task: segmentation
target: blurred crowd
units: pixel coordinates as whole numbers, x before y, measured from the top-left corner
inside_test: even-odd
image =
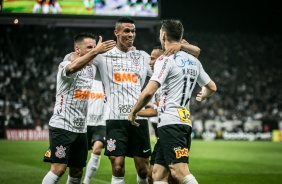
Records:
[[[190,32],[188,29],[183,38],[202,49],[199,58],[205,69],[216,83],[219,91],[211,98],[202,103],[196,102],[193,97],[190,103],[192,118],[199,120],[215,119],[220,121],[229,120],[239,120],[243,121],[254,120],[259,120],[276,123],[282,120],[282,51],[282,36],[274,34],[267,35],[254,33],[234,32]],[[71,28],[47,26],[18,26],[6,25],[0,29],[0,65],[0,134],[7,128],[24,128],[47,127],[49,119],[52,115],[55,98],[57,67],[66,54],[73,51],[73,36],[80,32],[91,32],[97,35],[103,35],[103,40],[114,39],[113,28]],[[134,44],[138,49],[145,50],[150,54],[153,47],[158,44],[159,29],[137,28],[137,36]],[[194,96],[201,89],[197,87],[194,91]]]

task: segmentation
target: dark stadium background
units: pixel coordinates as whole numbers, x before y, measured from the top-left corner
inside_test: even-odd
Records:
[[[160,4],[160,19],[176,18],[182,20],[185,28],[184,38],[201,48],[201,54],[199,58],[205,68],[218,85],[218,91],[216,95],[203,104],[198,104],[192,100],[191,105],[191,112],[195,119],[200,120],[204,123],[208,119],[216,120],[222,122],[228,120],[240,120],[243,124],[233,127],[232,131],[242,130],[256,132],[270,132],[278,128],[282,120],[282,56],[281,6],[279,2],[274,0],[261,2],[245,1],[201,0],[193,1],[182,0],[172,1],[162,0]],[[72,38],[75,33],[83,31],[90,31],[96,34],[102,34],[105,39],[113,38],[113,23],[116,18],[102,18],[95,22],[96,18],[80,18],[74,17],[66,19],[39,16],[14,15],[0,14],[0,91],[0,137],[5,137],[5,129],[33,129],[38,126],[42,128],[47,125],[53,109],[54,100],[56,67],[66,53],[72,51]],[[137,29],[136,47],[144,50],[150,53],[151,49],[158,43],[158,20],[136,19]],[[244,122],[251,121],[262,121],[261,127],[253,126],[251,130],[244,129]],[[12,24],[15,17],[20,21],[17,25]],[[217,131],[215,127],[209,127],[211,131]]]

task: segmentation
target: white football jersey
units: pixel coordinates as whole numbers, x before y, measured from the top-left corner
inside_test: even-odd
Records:
[[[160,89],[158,89],[155,93],[151,100],[152,103],[157,107],[159,103],[158,100],[159,102],[160,96]],[[158,123],[158,116],[153,116],[155,117],[151,117],[150,116],[149,121],[153,123]]]
[[[104,119],[103,120],[104,108],[104,104],[106,103],[107,99],[104,92],[105,92],[104,89],[103,85],[101,81],[94,80],[92,86],[91,91],[89,97],[88,105],[87,120],[87,126],[106,126],[106,123]]]
[[[160,56],[157,60],[154,66],[154,71],[153,75],[150,80],[156,81],[161,84],[160,91],[160,101],[158,109],[158,112],[160,120],[158,127],[169,124],[186,124],[192,126],[190,118],[189,105],[192,92],[197,82],[201,86],[206,85],[211,80],[209,76],[205,71],[202,66],[199,60],[190,54],[182,51],[179,51],[174,59],[174,55],[166,56]]]
[[[50,126],[59,128],[74,132],[80,133],[84,133],[87,131],[86,118],[88,103],[89,96],[91,88],[96,72],[96,67],[93,65],[86,66],[81,70],[75,73],[66,76],[66,67],[71,63],[69,58],[70,54],[68,54],[60,64],[58,68],[57,80],[56,95],[56,100],[53,114],[49,122]]]
[[[101,79],[105,87],[106,93],[108,100],[105,106],[105,113],[104,115],[106,120],[111,119],[111,120],[126,119],[127,121],[130,112],[133,106],[136,102],[138,98],[141,93],[141,90],[146,80],[146,76],[152,76],[152,71],[149,65],[150,59],[149,54],[144,51],[138,50],[132,50],[125,53],[115,47],[104,54],[101,54],[94,58],[93,63],[98,67],[101,77]]]

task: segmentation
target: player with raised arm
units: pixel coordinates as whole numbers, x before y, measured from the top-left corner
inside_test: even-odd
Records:
[[[160,88],[160,101],[158,109],[159,119],[158,129],[159,143],[159,147],[156,151],[156,157],[153,172],[153,179],[154,183],[168,184],[169,171],[172,177],[182,184],[195,184],[199,183],[191,173],[188,166],[191,141],[192,125],[190,118],[189,107],[189,103],[193,89],[197,83],[202,86],[202,90],[200,94],[196,99],[201,100],[211,96],[216,90],[216,85],[205,71],[197,58],[190,54],[179,50],[175,56],[162,56],[158,58],[154,66],[154,72],[148,84],[143,91],[138,99],[137,103],[133,107],[128,119],[134,126],[140,126],[138,122],[136,122],[137,114],[151,99],[157,90]],[[164,48],[168,48],[172,45],[180,42],[182,38],[184,30],[182,23],[178,20],[165,20],[161,22],[160,36],[160,40]]]
[[[58,68],[56,95],[56,100],[53,114],[49,122],[49,141],[51,153],[51,158],[52,162],[50,170],[43,179],[42,184],[55,184],[65,172],[68,166],[69,168],[68,183],[80,183],[83,173],[83,169],[86,165],[87,155],[88,147],[87,149],[86,118],[89,94],[96,72],[96,67],[92,65],[92,61],[82,56],[91,51],[92,57],[94,57],[109,50],[115,46],[116,42],[112,40],[102,42],[102,37],[100,37],[96,47],[96,37],[89,33],[79,33],[74,38],[74,50],[80,57],[74,60],[72,58],[73,54],[71,53],[66,55],[64,59],[60,64]]]
[[[106,140],[105,155],[108,156],[111,162],[112,170],[112,175],[111,184],[124,184],[125,167],[125,156],[130,157],[134,159],[137,175],[137,184],[148,184],[147,177],[149,157],[151,154],[151,149],[148,123],[146,118],[138,118],[139,127],[132,126],[127,118],[133,105],[137,100],[141,92],[141,90],[145,82],[146,76],[151,76],[152,72],[149,65],[150,58],[149,54],[142,50],[132,49],[136,34],[136,30],[134,22],[130,17],[120,17],[116,23],[114,33],[117,39],[117,46],[103,54],[98,56],[93,60],[100,72],[102,81],[105,86],[106,94],[108,100],[106,104],[104,117],[106,121]],[[83,57],[91,60],[93,57],[90,52]]]

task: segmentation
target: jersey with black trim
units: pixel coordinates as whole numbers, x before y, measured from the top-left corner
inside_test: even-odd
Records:
[[[89,97],[88,105],[87,120],[87,126],[106,126],[106,123],[104,119],[103,120],[104,108],[104,104],[106,103],[107,99],[105,95],[104,87],[102,82],[100,81],[94,80],[92,86]]]
[[[68,75],[66,73],[66,68],[70,63],[71,65],[70,56],[71,53],[65,56],[64,60],[60,64],[58,68],[57,78],[56,95],[56,100],[54,108],[53,114],[49,122],[50,126],[59,128],[78,133],[85,133],[87,130],[86,119],[88,103],[88,100],[91,88],[96,72],[96,67],[93,65],[88,65],[79,71],[75,73]]]
[[[174,55],[167,56],[161,55],[156,61],[154,67],[154,72],[150,80],[156,81],[161,85],[160,90],[160,101],[158,111],[160,122],[158,123],[158,127],[165,125],[172,124],[186,124],[192,126],[191,119],[190,121],[189,105],[192,92],[197,82],[201,86],[206,85],[211,80],[208,74],[206,73],[199,60],[190,54],[182,51],[179,51],[174,58]]]
[[[146,80],[146,76],[152,76],[152,71],[149,65],[150,59],[150,55],[144,51],[140,50],[131,50],[127,52],[121,52],[116,46],[114,48],[110,50],[103,54],[101,54],[94,58],[93,62],[99,70],[103,84],[105,85],[106,95],[108,99],[107,103],[105,105],[105,115],[104,113],[105,120],[127,120],[130,112],[133,106],[136,102],[138,98],[141,93],[141,90]],[[140,120],[145,118],[139,117]]]

